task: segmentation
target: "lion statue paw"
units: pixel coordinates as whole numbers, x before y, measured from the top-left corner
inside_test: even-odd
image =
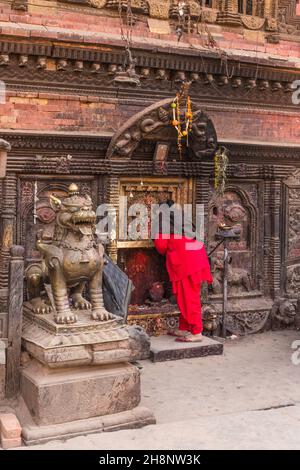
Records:
[[[107,321],[112,319],[116,317],[111,313],[105,310],[106,309],[98,308],[100,309],[96,309],[92,310],[91,318],[96,321]]]

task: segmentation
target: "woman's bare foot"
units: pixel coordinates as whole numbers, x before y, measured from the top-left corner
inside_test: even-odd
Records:
[[[176,341],[181,342],[187,342],[191,343],[196,342],[201,342],[203,339],[203,337],[201,333],[200,334],[193,335],[195,334],[189,334],[185,336],[179,337],[176,340]]]
[[[180,338],[184,337],[190,333],[187,331],[177,329],[177,330],[170,331],[169,330],[168,335],[173,336]]]

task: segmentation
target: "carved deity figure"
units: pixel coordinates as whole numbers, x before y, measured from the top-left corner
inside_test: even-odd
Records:
[[[102,245],[95,241],[95,229],[96,215],[92,207],[92,202],[89,195],[80,195],[77,186],[73,184],[69,187],[69,196],[61,200],[51,195],[51,204],[56,213],[56,222],[54,236],[51,243],[46,243],[42,238],[42,234],[38,237],[37,246],[43,258],[43,268],[36,264],[28,268],[26,276],[29,295],[31,299],[31,304],[35,313],[48,313],[53,309],[55,322],[59,324],[65,324],[75,323],[77,319],[74,309],[87,310],[91,311],[92,320],[105,321],[115,317],[105,310],[102,292],[102,274],[104,262],[103,260],[104,250]],[[47,292],[49,298],[52,303],[52,309],[49,306],[49,302],[43,300],[42,290]],[[83,297],[86,287],[89,292],[90,301]]]
[[[201,111],[197,111],[194,116],[192,127],[192,131],[190,139],[191,143],[191,147],[196,158],[200,158],[209,157],[213,156],[217,149],[217,138],[215,130],[209,118]]]
[[[252,289],[250,276],[248,272],[244,269],[240,268],[233,268],[231,265],[231,259],[230,257],[228,268],[228,284],[229,288],[236,286],[235,287],[242,291],[250,292]],[[223,257],[222,253],[218,253],[214,261],[212,270],[213,274],[213,281],[212,288],[214,294],[221,294],[223,290],[223,280],[224,264]]]

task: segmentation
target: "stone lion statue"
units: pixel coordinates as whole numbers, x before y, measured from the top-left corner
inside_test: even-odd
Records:
[[[43,258],[43,263],[29,266],[26,273],[27,287],[32,309],[35,313],[40,314],[54,312],[54,321],[59,324],[71,324],[77,322],[76,309],[90,311],[92,320],[105,321],[115,317],[104,308],[102,289],[102,279],[104,247],[95,240],[95,231],[96,215],[92,207],[92,201],[89,195],[80,195],[77,186],[73,184],[69,187],[69,196],[61,200],[54,196],[50,196],[52,208],[56,211],[56,220],[53,240],[49,243],[43,241],[41,232],[38,236],[37,247]],[[85,288],[89,293],[89,301],[84,296]]]

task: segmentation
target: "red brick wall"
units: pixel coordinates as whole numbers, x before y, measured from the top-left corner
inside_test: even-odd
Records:
[[[115,132],[129,117],[137,112],[137,107],[121,106],[113,99],[105,101],[100,98],[89,96],[64,95],[43,93],[16,93],[8,92],[7,104],[0,104],[0,128],[7,130],[38,131],[49,132],[58,131],[85,133]],[[262,141],[285,143],[300,143],[300,112],[284,112],[263,110],[226,108],[219,109],[207,107],[207,112],[213,120],[216,127],[219,139]]]

